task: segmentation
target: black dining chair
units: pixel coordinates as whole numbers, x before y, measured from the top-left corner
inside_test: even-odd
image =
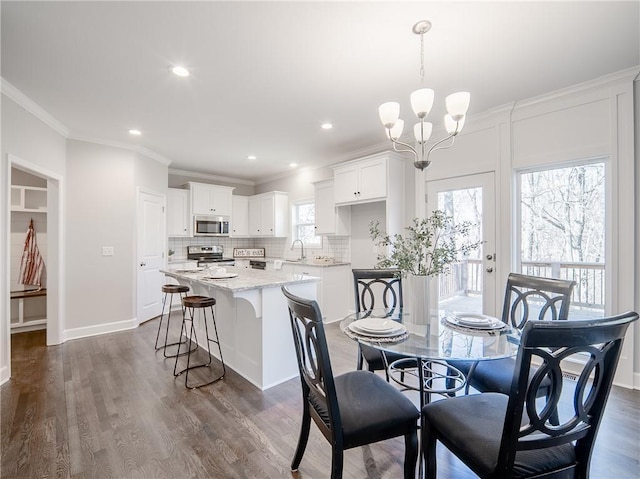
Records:
[[[482,479],[539,478],[588,478],[591,455],[619,359],[625,334],[630,323],[638,319],[638,313],[629,312],[613,317],[591,320],[553,321],[530,321],[525,324],[508,394],[494,393],[461,396],[428,404],[422,408],[422,441],[427,479],[435,479],[437,475],[436,446],[438,440]],[[538,394],[539,386],[546,378],[551,382],[551,391],[542,404]],[[554,426],[550,419],[557,406],[560,422]],[[577,375],[576,383],[562,377],[566,371]]]
[[[572,292],[576,281],[532,276],[514,273],[508,275],[501,320],[512,327],[521,330],[529,320],[564,320],[568,318]],[[500,360],[482,361],[449,361],[447,362],[465,374],[467,379],[466,394],[471,386],[480,392],[500,392],[506,394],[510,391],[511,381],[515,365],[514,358],[505,358]],[[548,394],[550,385],[547,380],[540,385],[540,396]]]
[[[404,478],[414,479],[418,452],[417,423],[420,415],[418,410],[410,400],[382,378],[368,371],[353,371],[334,377],[332,371],[321,313],[317,301],[300,298],[292,294],[283,286],[282,291],[287,300],[291,325],[301,381],[303,401],[303,414],[299,440],[291,466],[292,471],[297,471],[306,448],[312,419],[332,446],[331,479],[342,478],[344,450],[396,437],[405,436]]]
[[[397,269],[352,269],[354,284],[355,309],[357,313],[372,311],[376,308],[387,308],[390,312],[396,309],[402,309],[403,305],[402,282],[401,271]],[[357,369],[362,370],[365,362],[369,371],[384,371],[388,382],[389,381],[388,364],[407,357],[398,353],[388,352],[384,353],[380,350],[366,345],[358,344],[358,352]]]

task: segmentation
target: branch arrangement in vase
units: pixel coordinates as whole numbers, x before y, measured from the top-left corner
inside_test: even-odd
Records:
[[[439,274],[448,272],[449,266],[459,260],[459,254],[467,255],[481,245],[483,241],[464,241],[459,245],[456,240],[460,238],[466,238],[476,225],[469,221],[455,223],[453,217],[448,215],[442,210],[434,210],[429,218],[414,218],[413,225],[406,228],[407,234],[403,235],[397,234],[390,236],[380,231],[378,221],[371,222],[369,226],[372,239],[380,246],[390,247],[390,254],[378,254],[376,268],[396,268],[401,270],[403,275],[435,276]]]

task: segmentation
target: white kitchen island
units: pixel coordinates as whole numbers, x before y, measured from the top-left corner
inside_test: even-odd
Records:
[[[281,289],[284,284],[292,293],[305,298],[315,299],[317,294],[317,283],[321,278],[304,275],[230,267],[225,267],[227,273],[238,273],[237,277],[226,279],[206,279],[210,276],[204,271],[169,269],[161,271],[166,275],[191,288],[190,294],[209,296],[216,299],[215,313],[218,332],[225,364],[259,388],[265,390],[299,375],[286,301]],[[204,333],[197,329],[198,337],[204,337]]]

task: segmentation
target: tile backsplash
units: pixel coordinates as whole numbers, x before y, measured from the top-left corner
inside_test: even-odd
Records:
[[[273,258],[297,258],[299,254],[299,248],[291,249],[291,240],[287,238],[240,238],[218,237],[169,237],[168,242],[168,250],[174,250],[174,255],[170,258],[174,261],[187,260],[187,245],[222,245],[224,249],[224,256],[230,258],[233,254],[233,248],[265,248],[265,256]],[[306,248],[307,257],[325,256],[334,257],[337,262],[350,262],[350,236],[324,236],[322,248]]]

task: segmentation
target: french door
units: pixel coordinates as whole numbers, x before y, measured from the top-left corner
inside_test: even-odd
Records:
[[[497,315],[496,302],[496,254],[495,229],[496,225],[495,184],[494,172],[490,172],[426,182],[427,202],[427,216],[435,209],[443,210],[448,215],[453,217],[456,224],[467,220],[474,225],[469,234],[469,240],[482,242],[481,247],[464,257],[460,257],[456,263],[452,265],[448,273],[440,275],[437,280],[437,288],[431,287],[431,304],[438,304],[440,309]],[[456,240],[463,241],[464,237]]]

